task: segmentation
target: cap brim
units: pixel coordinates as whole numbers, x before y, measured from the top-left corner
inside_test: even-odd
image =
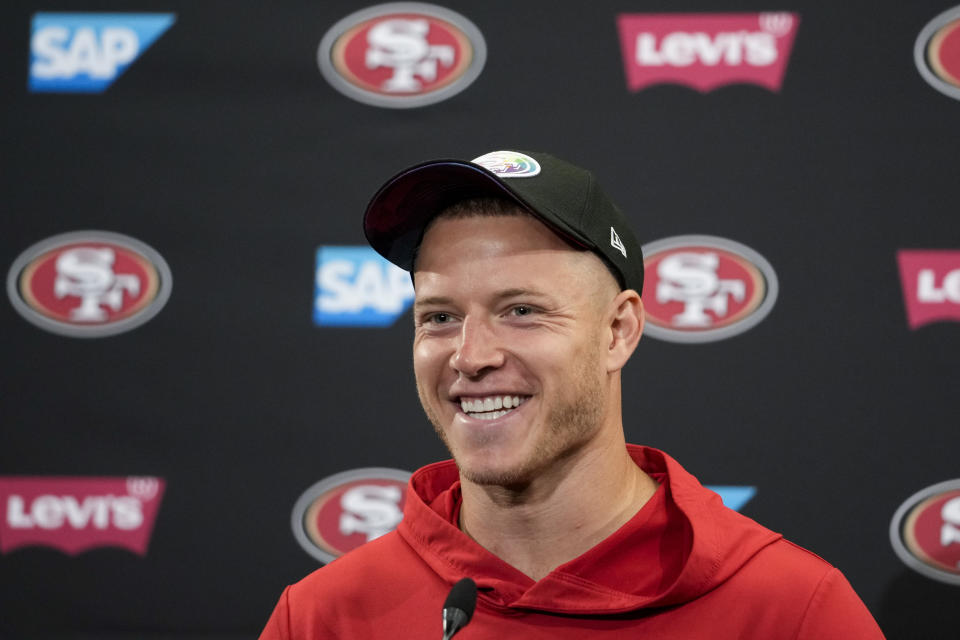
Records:
[[[494,196],[508,198],[527,210],[531,207],[515,194],[490,172],[480,166],[460,160],[438,160],[424,163],[407,169],[387,181],[373,197],[367,207],[364,217],[364,231],[369,244],[388,260],[407,270],[411,269],[416,250],[420,243],[425,228],[431,219],[444,209],[463,199]]]

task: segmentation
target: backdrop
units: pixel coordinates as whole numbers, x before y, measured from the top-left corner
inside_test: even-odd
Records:
[[[0,306],[0,637],[256,637],[284,586],[318,568],[327,557],[394,525],[404,473],[447,456],[419,408],[412,377],[409,283],[362,249],[361,211],[380,183],[409,164],[436,157],[472,158],[493,150],[540,149],[589,167],[630,219],[651,260],[644,294],[654,328],[642,341],[623,378],[627,440],[664,449],[742,512],[820,555],[843,570],[890,638],[954,638],[958,624],[957,446],[960,327],[960,225],[957,214],[960,49],[955,0],[750,3],[723,1],[465,2],[404,6],[327,2],[7,2],[2,19],[2,264],[8,297]]]

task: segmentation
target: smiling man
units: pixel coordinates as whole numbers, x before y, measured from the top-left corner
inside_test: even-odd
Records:
[[[662,451],[625,444],[621,410],[621,370],[636,349],[643,327],[641,248],[622,214],[601,191],[590,173],[542,152],[498,151],[469,161],[441,160],[410,167],[387,182],[372,199],[364,220],[369,243],[387,258],[412,273],[415,288],[413,357],[418,393],[425,412],[454,459],[422,468],[411,476],[403,520],[397,530],[359,548],[286,589],[261,639],[439,637],[440,609],[453,584],[467,576],[479,590],[474,618],[462,632],[463,639],[580,638],[606,632],[610,637],[676,639],[876,639],[884,636],[838,569],[732,510]]]

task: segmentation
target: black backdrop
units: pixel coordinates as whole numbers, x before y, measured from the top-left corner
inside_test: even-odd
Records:
[[[29,245],[64,232],[96,228],[129,235],[154,247],[170,265],[174,282],[170,300],[155,318],[133,331],[97,340],[50,334],[24,320],[10,304],[0,305],[0,476],[159,476],[167,486],[146,557],[109,547],[70,556],[50,547],[22,548],[0,555],[0,636],[98,634],[256,636],[283,587],[319,565],[296,544],[289,527],[292,504],[309,485],[340,470],[379,466],[410,470],[446,455],[419,410],[412,380],[409,313],[386,329],[318,327],[311,322],[317,247],[363,244],[359,214],[375,187],[403,166],[437,156],[471,157],[498,148],[544,149],[594,169],[607,191],[627,211],[642,242],[688,233],[731,237],[759,251],[776,268],[781,292],[771,315],[746,334],[693,346],[645,338],[625,374],[624,409],[628,440],[665,449],[707,484],[756,485],[758,494],[741,511],[823,556],[843,570],[890,637],[956,637],[958,587],[931,580],[907,568],[892,551],[887,531],[894,511],[913,492],[956,476],[959,327],[953,322],[908,329],[896,260],[899,249],[960,249],[956,202],[959,102],[928,86],[914,65],[913,48],[918,32],[952,1],[795,2],[788,7],[726,2],[443,2],[475,23],[487,41],[488,61],[477,81],[449,100],[410,110],[364,105],[337,92],[319,75],[316,46],[331,25],[364,5],[346,2],[7,2],[2,22],[2,263],[6,270]],[[627,90],[615,17],[620,13],[796,11],[801,20],[780,92],[742,83],[703,93],[674,84]],[[176,22],[102,94],[28,93],[31,15],[38,11],[175,12]]]

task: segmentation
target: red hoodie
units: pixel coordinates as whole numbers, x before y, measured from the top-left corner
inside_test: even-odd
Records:
[[[536,582],[484,549],[459,530],[455,523],[461,499],[458,471],[452,460],[420,468],[410,479],[403,520],[396,530],[354,550],[285,590],[260,638],[266,640],[441,638],[441,607],[453,583],[466,576],[475,579],[480,594],[473,620],[457,636],[457,640],[503,640],[507,637],[569,639],[605,632],[616,638],[776,640],[883,639],[880,629],[840,572],[821,559],[727,507],[668,455],[654,449],[627,445],[632,458],[661,485],[646,505],[624,526],[590,550]]]

